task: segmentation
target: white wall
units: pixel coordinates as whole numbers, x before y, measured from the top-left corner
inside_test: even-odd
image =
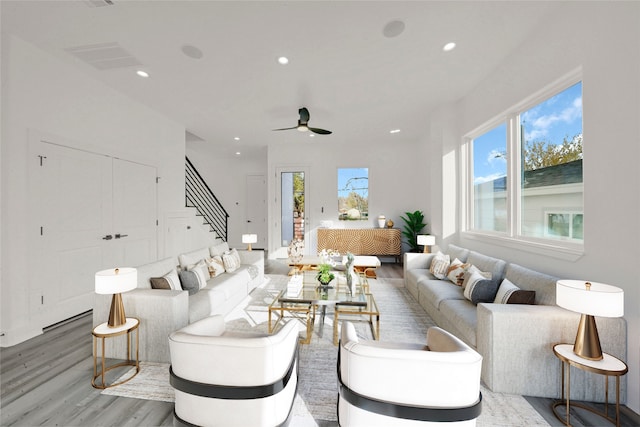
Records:
[[[640,155],[640,4],[636,2],[566,2],[558,13],[546,20],[544,27],[537,31],[479,86],[456,106],[458,123],[447,123],[437,116],[433,117],[432,128],[448,128],[457,134],[458,147],[463,135],[578,67],[583,69],[584,199],[585,228],[584,255],[574,261],[512,248],[483,240],[470,239],[457,234],[451,239],[464,246],[562,277],[598,281],[622,287],[625,293],[625,316],[628,326],[628,350],[627,405],[636,412],[640,411],[640,287],[637,276],[640,206],[640,176],[637,162]],[[448,184],[447,177],[453,174],[443,168],[443,182],[433,182],[435,192]],[[456,216],[460,210],[449,209],[443,213],[443,217]],[[463,173],[458,164],[457,177]]]
[[[78,148],[155,166],[161,178],[158,190],[158,211],[161,222],[165,212],[177,210],[184,207],[184,155],[185,133],[184,127],[149,109],[89,77],[77,68],[71,68],[19,38],[2,35],[2,210],[1,309],[2,345],[11,345],[40,333],[43,326],[29,312],[28,270],[37,267],[37,261],[30,257],[31,250],[28,246],[29,202],[27,167],[28,157],[28,134],[33,131],[41,132]],[[158,239],[161,257],[164,237],[160,232]]]
[[[425,144],[398,139],[385,141],[385,135],[381,136],[381,141],[353,142],[345,142],[338,139],[330,140],[333,135],[324,139],[317,137],[311,142],[284,143],[270,147],[268,152],[269,228],[270,255],[274,253],[279,241],[274,225],[277,220],[279,198],[275,175],[278,167],[308,167],[307,183],[309,187],[305,196],[309,236],[310,253],[315,253],[316,230],[322,220],[332,220],[336,226],[352,228],[377,227],[377,216],[381,214],[394,221],[396,228],[402,228],[401,215],[408,211],[422,210],[429,229],[431,221],[427,191],[429,187],[429,158]],[[351,221],[345,225],[338,220],[337,169],[347,167],[369,167],[369,213],[370,217],[368,221]]]
[[[233,157],[221,153],[216,149],[215,142],[207,141],[198,141],[194,142],[188,141],[187,145],[186,154],[230,216],[228,226],[228,242],[231,247],[241,248],[247,246],[241,242],[241,235],[247,232],[246,198],[247,190],[246,175],[267,175],[266,148],[251,156],[243,155]]]

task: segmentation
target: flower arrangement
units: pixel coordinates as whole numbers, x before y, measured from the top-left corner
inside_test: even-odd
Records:
[[[317,268],[318,272],[316,278],[321,284],[325,286],[329,284],[336,276],[331,272],[332,267],[329,263],[320,264]]]

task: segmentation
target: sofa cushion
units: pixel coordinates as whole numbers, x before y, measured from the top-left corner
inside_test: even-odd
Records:
[[[197,264],[199,261],[204,260],[210,258],[209,250],[206,247],[201,249],[182,254],[178,258],[180,267],[184,269],[191,265]]]
[[[447,280],[442,280],[422,278],[418,282],[417,286],[419,294],[424,298],[429,300],[438,309],[442,301],[453,299],[464,299],[463,291],[462,288],[453,284]]]
[[[475,266],[482,271],[491,273],[492,279],[500,283],[504,277],[505,272],[506,262],[503,260],[487,256],[471,250],[467,259],[467,262]]]
[[[162,277],[154,277],[150,278],[150,281],[152,289],[159,289],[182,290],[179,278],[176,269],[173,269]]]
[[[230,249],[227,242],[221,242],[215,244],[209,248],[210,257],[211,256],[221,256]]]
[[[200,282],[195,271],[183,270],[178,271],[182,289],[188,291],[190,296],[196,294],[200,289]]]
[[[240,267],[240,259],[236,250],[237,249],[232,249],[222,254],[222,258],[224,266],[226,272],[230,273],[236,270]]]
[[[440,311],[457,329],[461,336],[459,337],[469,344],[475,347],[476,343],[477,313],[477,306],[465,299],[460,300],[449,300],[443,301],[440,305]]]
[[[209,272],[210,274],[210,278],[218,276],[226,272],[225,271],[225,270],[223,261],[221,256],[213,256],[208,263]]]
[[[531,290],[536,291],[535,300],[535,304],[540,305],[556,305],[556,300],[555,289],[558,278],[526,268],[516,264],[509,264],[506,269],[505,278],[521,289],[526,290]]]
[[[503,304],[534,304],[536,291],[526,290],[522,290],[505,278],[502,282],[494,299],[494,303]]]
[[[227,299],[224,291],[215,289],[205,289],[195,294],[189,296],[189,324],[219,312],[219,307],[223,306]]]
[[[470,252],[469,250],[452,244],[449,244],[447,248],[446,253],[449,254],[449,255],[451,259],[455,259],[457,258],[464,263],[467,262],[468,257]]]
[[[464,274],[468,268],[469,268],[470,264],[464,263],[457,258],[455,258],[451,263],[448,269],[446,274],[447,278],[453,283],[461,287],[464,279]]]

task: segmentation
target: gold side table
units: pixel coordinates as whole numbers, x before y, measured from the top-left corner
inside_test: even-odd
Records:
[[[139,320],[136,318],[126,318],[125,324],[118,327],[109,327],[106,322],[95,327],[92,332],[93,338],[93,377],[91,383],[94,388],[103,389],[119,385],[124,383],[135,377],[140,370],[139,361]],[[105,357],[105,339],[119,336],[125,334],[127,335],[127,352],[125,361],[110,366],[106,366]],[[124,380],[111,384],[106,384],[104,376],[106,372],[124,366],[135,366],[136,368],[133,374]],[[98,373],[97,354],[97,342],[101,340],[101,371]],[[135,330],[135,359],[131,358],[132,342],[132,338],[131,333]]]
[[[567,426],[570,426],[570,406],[581,408],[589,411],[605,419],[619,427],[620,417],[619,409],[620,377],[624,375],[628,372],[628,368],[625,363],[613,356],[603,352],[603,359],[598,361],[591,360],[580,357],[574,353],[572,344],[556,344],[553,348],[554,354],[561,360],[562,378],[562,391],[561,400],[552,404],[552,409],[556,417]],[[605,407],[604,412],[600,412],[580,403],[570,403],[570,367],[573,366],[582,370],[605,376]],[[610,418],[608,405],[609,397],[609,376],[615,376],[616,380],[616,397],[615,418]],[[564,418],[558,413],[556,408],[564,405],[566,409]],[[567,385],[565,394],[565,370],[566,372],[566,383]]]

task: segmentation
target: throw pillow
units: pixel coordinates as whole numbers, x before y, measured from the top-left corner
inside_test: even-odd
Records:
[[[225,269],[223,261],[221,256],[213,256],[210,260],[208,265],[209,273],[211,278],[218,276],[224,273]]]
[[[473,272],[469,278],[466,286],[464,290],[464,297],[473,303],[476,304],[484,302],[494,302],[498,288],[498,283],[490,279],[488,279],[479,272]]]
[[[429,267],[429,272],[439,279],[442,279],[446,277],[447,270],[450,263],[450,259],[449,255],[446,255],[439,251],[434,257],[431,262],[430,269]]]
[[[535,304],[535,291],[522,290],[507,279],[504,279],[501,284],[494,300],[494,303],[505,304],[527,304],[531,305]]]
[[[240,264],[236,262],[236,257],[230,252],[232,251],[226,251],[222,256],[222,258],[226,272],[230,273],[234,271],[238,268]]]
[[[464,274],[470,265],[470,264],[466,263],[462,263],[457,257],[450,265],[447,270],[446,277],[453,283],[459,286],[462,286],[464,279]]]
[[[190,296],[198,292],[200,288],[198,279],[196,273],[193,271],[185,270],[181,270],[178,272],[180,280],[182,289],[188,291]]]
[[[208,267],[204,260],[200,260],[197,264],[191,265],[187,267],[187,271],[191,271],[195,273],[197,278],[198,284],[199,289],[205,288],[207,281],[210,277]]]
[[[154,278],[150,278],[151,285],[152,289],[161,289],[180,290],[181,288],[180,281],[176,269],[172,269],[171,271],[166,274],[162,277]]]
[[[229,251],[229,247],[227,242],[222,242],[210,247],[210,252],[211,256],[222,256],[225,252]]]
[[[469,265],[464,273],[462,285],[463,289],[466,288],[468,282],[473,273],[480,273],[483,277],[487,279],[491,279],[493,275],[489,272],[483,272],[475,266],[473,265]]]

